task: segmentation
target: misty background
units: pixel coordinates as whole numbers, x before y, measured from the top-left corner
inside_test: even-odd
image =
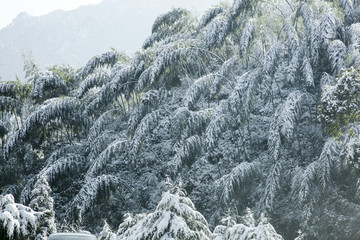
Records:
[[[179,7],[189,9],[198,17],[208,8],[219,3],[219,0],[178,0],[104,0],[98,4],[82,6],[74,10],[67,11],[57,10],[41,16],[32,16],[25,12],[20,13],[10,24],[0,30],[0,74],[1,80],[10,81],[16,80],[16,75],[24,81],[23,64],[23,55],[32,55],[36,63],[44,68],[49,66],[66,64],[75,67],[81,67],[93,56],[100,54],[113,48],[131,55],[140,48],[143,42],[151,33],[151,26],[157,16],[170,10],[175,7]]]

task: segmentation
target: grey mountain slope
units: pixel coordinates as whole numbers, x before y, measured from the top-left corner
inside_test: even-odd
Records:
[[[118,50],[122,50],[129,54],[131,54],[141,47],[142,42],[150,33],[152,23],[158,15],[169,10],[173,7],[183,6],[198,9],[201,11],[207,8],[212,4],[217,3],[217,0],[208,1],[204,0],[199,1],[195,4],[188,0],[184,1],[175,0],[169,1],[158,1],[154,0],[142,1],[118,0],[105,0],[98,4],[85,6],[71,11],[66,11],[58,10],[42,16],[35,17],[25,13],[20,13],[10,25],[0,30],[0,77],[4,80],[15,80],[16,75],[23,79],[23,73],[22,69],[23,61],[22,54],[27,53],[31,51],[34,58],[41,66],[46,67],[58,64],[68,64],[74,67],[79,67],[84,65],[89,58],[108,50],[111,46]]]

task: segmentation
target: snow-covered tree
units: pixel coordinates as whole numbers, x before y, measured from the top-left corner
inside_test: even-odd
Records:
[[[283,240],[283,237],[277,233],[272,225],[268,221],[264,214],[261,214],[260,218],[256,221],[254,218],[251,210],[247,208],[246,210],[246,214],[243,218],[242,223],[236,224],[235,219],[230,216],[223,218],[215,228],[214,231],[214,240],[224,240],[241,239],[248,240],[253,239],[276,240]]]
[[[1,239],[21,239],[34,238],[36,234],[37,227],[37,223],[40,213],[36,212],[30,208],[21,204],[15,203],[14,198],[10,193],[6,195],[0,195],[0,235]]]
[[[129,224],[129,220],[127,219],[120,225],[117,237],[117,239],[152,239],[156,240],[165,239],[185,239],[183,240],[192,239],[211,239],[211,234],[206,220],[200,213],[196,211],[192,202],[189,198],[185,197],[183,192],[180,190],[173,194],[168,191],[164,193],[161,200],[153,213],[139,217],[135,217],[136,223]]]
[[[116,238],[116,234],[112,232],[109,226],[105,220],[104,226],[102,230],[99,234],[98,239],[101,240],[115,240]]]
[[[293,0],[273,0],[265,1],[235,0],[229,3],[219,3],[198,19],[186,9],[174,9],[159,16],[154,22],[151,33],[139,50],[130,58],[115,49],[95,56],[82,68],[55,66],[42,71],[31,59],[27,60],[25,70],[30,83],[10,82],[0,83],[0,134],[2,145],[0,157],[0,190],[20,198],[22,204],[30,204],[33,187],[38,179],[44,177],[50,183],[55,204],[56,223],[68,228],[74,226],[100,232],[103,224],[98,218],[106,221],[101,238],[160,238],[185,236],[197,239],[212,238],[207,226],[223,225],[219,236],[226,239],[226,232],[233,234],[247,233],[254,235],[266,232],[276,240],[277,236],[265,220],[250,220],[236,224],[235,219],[219,223],[222,215],[241,215],[247,207],[252,208],[256,217],[266,212],[275,228],[287,239],[295,239],[300,228],[300,236],[309,239],[358,239],[359,211],[358,196],[360,192],[359,169],[359,73],[356,66],[360,63],[359,1],[342,0],[338,2],[319,0],[308,2]],[[169,176],[174,181],[184,180],[187,198],[180,192],[166,192],[161,200],[165,180]],[[120,226],[117,233],[110,231]]]
[[[31,192],[31,197],[30,195],[31,200],[29,206],[36,211],[40,213],[37,224],[36,235],[35,239],[46,239],[51,234],[56,232],[55,217],[55,213],[53,209],[53,198],[50,196],[51,190],[46,178],[45,175],[41,175],[34,185],[34,189]]]

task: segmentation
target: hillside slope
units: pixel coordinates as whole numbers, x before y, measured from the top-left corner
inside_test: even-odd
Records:
[[[83,68],[55,67],[42,71],[32,64],[27,67],[29,83],[9,82],[0,85],[2,155],[0,168],[1,206],[4,213],[8,204],[17,209],[25,209],[35,220],[46,214],[49,223],[55,221],[58,231],[84,229],[101,235],[103,239],[157,239],[172,237],[176,239],[233,239],[266,236],[271,239],[358,239],[360,233],[359,170],[360,143],[359,139],[360,45],[359,1],[332,2],[316,0],[307,3],[294,0],[276,1],[235,0],[230,4],[222,4],[208,10],[198,23],[188,10],[175,9],[158,17],[153,24],[151,34],[144,42],[141,49],[130,58],[116,51],[109,51],[91,58]],[[13,231],[9,231],[5,223],[0,233],[11,239]],[[47,204],[36,204],[42,188]],[[24,236],[36,233],[19,231],[18,235]],[[11,218],[7,215],[0,213],[0,220]],[[34,226],[44,224],[41,220],[32,222]],[[40,210],[30,210],[40,205]]]

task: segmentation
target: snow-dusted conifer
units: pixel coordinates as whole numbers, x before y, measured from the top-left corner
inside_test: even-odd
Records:
[[[98,240],[115,240],[116,238],[116,234],[111,231],[110,227],[106,221],[105,220],[104,225],[102,231],[100,232],[98,236]]]
[[[36,211],[40,213],[38,217],[37,224],[36,235],[35,239],[40,240],[47,239],[51,234],[56,232],[55,217],[55,213],[53,209],[53,199],[50,195],[51,189],[49,185],[45,176],[41,175],[36,182],[33,189],[31,193],[31,200],[29,206]]]
[[[124,226],[120,225],[121,231],[118,231],[117,239],[151,239],[156,240],[165,239],[188,240],[194,240],[198,239],[204,240],[212,238],[212,235],[208,227],[207,222],[201,214],[195,210],[195,208],[192,202],[189,198],[185,197],[183,191],[178,191],[173,194],[168,191],[164,193],[162,198],[156,208],[155,212],[149,214],[137,220],[135,224],[129,224],[129,220],[123,224],[127,224],[128,228],[123,230]]]
[[[29,206],[36,211],[41,212],[48,210],[53,211],[53,200],[51,196],[50,197],[51,189],[46,178],[44,175],[41,175],[36,182],[32,191],[31,192],[31,200]]]
[[[273,240],[283,240],[283,237],[277,233],[273,226],[270,224],[264,214],[261,214],[260,218],[256,221],[253,216],[251,210],[247,208],[246,210],[246,214],[243,218],[243,223],[237,224],[233,218],[229,217],[225,218],[221,220],[219,225],[215,227],[214,234],[214,240],[224,240],[241,239],[248,240],[252,239]]]
[[[4,196],[0,194],[0,237],[3,239],[7,239],[11,240],[20,239],[34,238],[36,230],[37,225],[37,221],[39,214],[28,207],[21,204],[15,203],[14,198],[10,193]]]

